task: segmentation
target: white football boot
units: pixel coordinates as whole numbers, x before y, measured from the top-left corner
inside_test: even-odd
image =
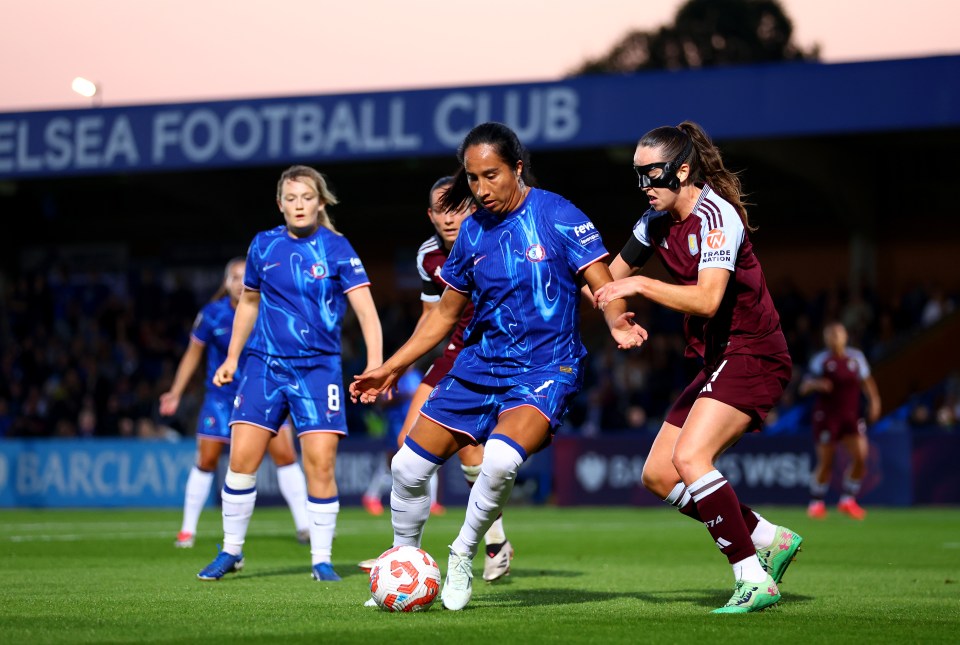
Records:
[[[466,606],[472,596],[472,557],[466,554],[456,553],[451,546],[450,551],[447,574],[441,594],[442,605],[447,609],[457,611]]]

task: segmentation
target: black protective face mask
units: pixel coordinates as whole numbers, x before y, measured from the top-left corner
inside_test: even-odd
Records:
[[[670,162],[658,162],[640,166],[633,165],[638,175],[640,188],[666,188],[674,190],[679,189],[680,185],[676,172],[683,163],[689,156],[692,151],[692,141],[688,141],[687,145],[679,156]],[[650,177],[648,173],[654,168],[658,168],[662,170],[661,174],[655,178]]]

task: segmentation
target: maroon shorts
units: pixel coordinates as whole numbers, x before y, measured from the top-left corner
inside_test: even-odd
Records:
[[[867,426],[865,419],[856,417],[832,417],[822,410],[816,410],[813,415],[813,429],[814,439],[816,443],[825,445],[837,442],[848,436],[866,435]]]
[[[440,357],[435,360],[427,370],[421,382],[431,387],[435,387],[438,383],[452,368],[459,351],[454,351],[446,350]]]
[[[752,419],[746,431],[759,431],[768,413],[778,402],[792,375],[792,361],[787,353],[771,356],[733,355],[722,357],[718,364],[705,367],[685,389],[667,413],[666,422],[679,427],[683,426],[695,401],[699,398],[711,398],[727,404],[747,414]]]

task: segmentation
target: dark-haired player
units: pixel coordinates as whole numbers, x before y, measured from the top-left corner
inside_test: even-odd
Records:
[[[358,376],[350,386],[351,397],[369,403],[392,385],[403,371],[447,336],[461,319],[467,304],[473,302],[475,312],[465,333],[465,345],[449,373],[432,390],[414,426],[393,461],[393,493],[391,498],[394,545],[419,545],[430,508],[426,482],[463,445],[485,443],[482,466],[469,498],[464,522],[450,549],[446,578],[440,595],[443,606],[451,610],[463,609],[472,596],[472,564],[481,538],[500,514],[511,493],[518,470],[527,457],[547,445],[560,424],[569,402],[581,386],[585,351],[579,333],[579,284],[581,275],[594,290],[611,280],[609,269],[601,260],[608,255],[596,230],[586,215],[560,195],[530,187],[523,175],[529,164],[525,150],[514,132],[500,123],[485,123],[472,128],[458,149],[459,168],[439,207],[455,208],[472,199],[479,209],[465,221],[440,275],[447,286],[436,308],[425,317],[409,340],[380,367]],[[614,340],[623,350],[641,345],[647,332],[633,323],[622,300],[607,308],[603,315]]]
[[[654,129],[643,136],[635,149],[634,165],[649,208],[635,225],[631,238],[609,268],[617,280],[595,291],[596,304],[602,308],[614,300],[637,295],[686,315],[684,326],[691,349],[699,346],[701,338],[705,366],[673,404],[651,448],[642,476],[645,487],[690,517],[702,522],[733,568],[736,589],[727,604],[715,613],[741,613],[761,610],[781,600],[778,584],[803,539],[787,528],[775,526],[740,502],[730,483],[714,465],[714,460],[748,431],[759,430],[790,377],[792,364],[776,311],[747,233],[750,229],[737,176],[724,167],[719,151],[698,124],[686,122]],[[656,253],[675,283],[633,275]],[[706,321],[696,330],[697,316]]]
[[[417,267],[421,280],[421,299],[423,308],[419,324],[437,305],[446,286],[439,276],[459,233],[463,220],[475,211],[472,203],[459,208],[443,209],[438,205],[442,195],[453,182],[453,176],[439,178],[430,189],[428,217],[437,231],[420,246],[417,257]],[[412,396],[408,412],[398,439],[398,446],[402,446],[404,439],[416,422],[421,408],[433,389],[452,367],[464,344],[464,331],[472,318],[474,309],[473,304],[468,303],[451,336],[447,341],[442,354],[432,363]],[[489,583],[509,574],[514,549],[506,537],[501,513],[484,535],[485,553],[483,579]],[[471,488],[479,475],[483,456],[483,445],[465,445],[458,453],[465,479]],[[435,473],[431,480],[431,512],[435,514],[435,484],[438,477]],[[366,560],[360,563],[360,568],[369,569],[376,560]]]

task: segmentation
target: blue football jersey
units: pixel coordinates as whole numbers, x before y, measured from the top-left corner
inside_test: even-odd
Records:
[[[212,383],[216,370],[225,360],[231,337],[235,310],[231,305],[229,296],[225,296],[204,306],[196,317],[191,334],[195,341],[205,346],[207,366],[205,384],[207,390],[233,399],[242,375],[242,370],[245,359],[245,352],[241,354],[234,381],[219,388]]]
[[[578,274],[585,268],[608,254],[596,229],[587,216],[560,195],[532,188],[519,208],[503,217],[482,209],[463,221],[459,235],[441,272],[441,278],[452,288],[470,296],[475,308],[473,318],[465,333],[465,345],[450,373],[460,379],[482,385],[509,385],[514,377],[535,370],[545,369],[556,373],[561,380],[572,382],[580,376],[581,363],[586,353],[580,338]]]
[[[351,290],[370,284],[364,267],[350,243],[343,237],[322,226],[308,238],[294,238],[289,235],[285,226],[281,226],[258,233],[249,248],[244,279],[246,289],[259,291],[261,296],[258,319],[247,343],[248,351],[271,357],[305,358],[341,353],[341,325],[347,304],[345,294]]]

